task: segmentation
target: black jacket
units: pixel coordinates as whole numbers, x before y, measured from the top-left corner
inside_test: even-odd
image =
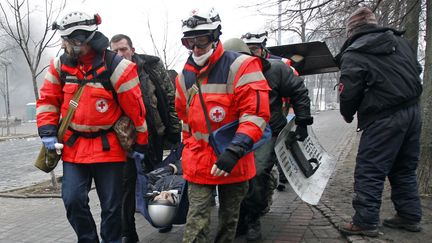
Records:
[[[270,126],[274,136],[277,136],[286,124],[287,122],[286,117],[282,111],[283,97],[289,97],[293,107],[296,117],[295,121],[297,125],[311,125],[313,122],[313,118],[310,113],[310,99],[308,96],[308,91],[304,84],[303,79],[293,74],[293,70],[280,60],[274,59],[261,59],[264,68],[263,72],[265,77],[266,78],[271,89],[269,94],[271,115],[270,120]]]
[[[134,54],[132,58],[134,63],[136,63],[144,102],[147,114],[146,118],[149,134],[149,140],[153,136],[157,135],[156,127],[154,116],[157,111],[165,128],[164,137],[171,141],[177,139],[179,141],[181,129],[180,123],[175,109],[174,100],[175,93],[174,88],[166,70],[158,57],[144,54]],[[155,87],[155,94],[157,101],[157,109],[154,109],[151,105],[148,89],[148,83],[150,79]]]
[[[340,66],[341,74],[339,88],[340,92],[340,111],[346,120],[351,120],[357,111],[358,122],[358,126],[361,131],[374,121],[389,115],[400,109],[411,105],[417,103],[422,91],[421,81],[419,76],[421,72],[421,67],[417,60],[416,55],[409,43],[401,36],[404,33],[388,28],[384,28],[371,25],[367,25],[346,41],[336,59]]]

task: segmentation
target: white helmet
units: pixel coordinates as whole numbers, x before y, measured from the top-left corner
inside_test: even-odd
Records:
[[[101,24],[101,19],[98,14],[90,15],[84,12],[80,11],[74,11],[68,13],[62,17],[58,23],[56,22],[53,23],[52,28],[54,30],[58,29],[61,36],[66,36],[70,35],[73,31],[78,30],[82,30],[91,32],[97,30],[97,25]]]
[[[163,199],[157,199],[159,200],[154,200],[149,202],[148,208],[148,212],[153,224],[158,227],[164,227],[172,225],[172,223],[176,215],[177,208],[176,203],[170,202],[169,200]]]
[[[210,10],[205,11],[201,11],[197,9],[193,9],[190,13],[189,19],[182,20],[182,32],[186,35],[184,36],[189,36],[191,32],[198,32],[206,31],[213,32],[213,31],[221,28],[221,22],[218,12],[213,8],[208,9]]]
[[[260,45],[264,48],[266,44],[268,33],[266,30],[265,32],[257,34],[251,33],[249,32],[243,35],[241,38],[246,44],[262,44]]]

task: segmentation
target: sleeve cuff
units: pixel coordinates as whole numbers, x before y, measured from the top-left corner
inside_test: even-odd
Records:
[[[57,127],[56,125],[48,124],[49,125],[44,125],[38,128],[38,133],[40,137],[57,136]]]
[[[296,125],[305,126],[312,125],[313,123],[313,117],[311,116],[303,118],[296,117],[295,119],[295,123]]]

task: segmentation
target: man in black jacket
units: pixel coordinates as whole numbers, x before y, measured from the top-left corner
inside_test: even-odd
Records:
[[[144,159],[145,163],[144,167],[147,172],[153,170],[153,166],[161,162],[163,154],[164,143],[167,142],[176,146],[180,141],[180,133],[181,129],[177,114],[174,105],[174,99],[175,93],[174,88],[166,70],[158,57],[141,54],[136,54],[131,40],[127,35],[119,34],[112,37],[110,41],[111,49],[121,56],[134,62],[137,66],[142,95],[147,111],[146,119],[149,135],[149,147]],[[136,232],[134,215],[135,211],[135,196],[136,168],[133,160],[128,160],[124,168],[123,185],[124,191],[122,203],[122,239],[124,243],[134,242],[138,242],[138,237]],[[162,231],[171,229],[169,228]]]
[[[355,11],[349,18],[347,24],[347,34],[348,38],[337,57],[341,71],[339,88],[340,94],[340,112],[347,123],[352,122],[354,114],[357,113],[358,123],[358,131],[363,131],[361,137],[356,161],[353,205],[355,212],[351,223],[341,226],[339,230],[348,235],[378,236],[379,213],[384,182],[387,176],[392,188],[391,197],[397,214],[392,218],[384,220],[383,225],[394,228],[403,228],[410,231],[420,231],[421,209],[416,177],[416,170],[419,158],[419,141],[421,129],[421,121],[418,101],[422,91],[420,79],[421,67],[417,60],[415,52],[406,40],[401,36],[403,32],[378,26],[375,16],[370,9],[363,7]]]
[[[269,123],[273,134],[272,139],[267,143],[258,148],[255,152],[256,176],[249,181],[249,190],[241,205],[240,214],[237,230],[238,235],[246,233],[247,240],[257,240],[261,237],[260,222],[260,217],[263,216],[273,194],[269,184],[271,171],[277,159],[274,150],[274,146],[278,135],[288,122],[283,112],[282,106],[283,102],[282,97],[290,97],[296,117],[295,122],[297,126],[296,132],[301,142],[308,136],[307,130],[307,126],[313,124],[313,118],[310,114],[310,99],[308,96],[308,91],[304,84],[303,79],[295,75],[292,69],[287,66],[283,61],[275,59],[267,59],[260,57],[263,67],[263,72],[271,89],[269,94],[271,115]],[[225,50],[239,52],[250,55],[252,55],[247,45],[240,39],[233,38],[226,41],[223,45]]]

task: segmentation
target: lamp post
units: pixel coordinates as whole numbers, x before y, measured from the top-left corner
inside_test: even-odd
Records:
[[[9,136],[10,134],[10,120],[9,122],[10,114],[10,102],[9,91],[8,72],[8,67],[11,63],[12,62],[5,61],[1,61],[0,64],[2,64],[4,66],[5,70],[5,81],[4,92],[3,97],[4,95],[5,102],[6,120],[5,118],[6,124],[6,135]]]
[[[10,116],[10,102],[9,93],[8,76],[8,70],[7,68],[9,64],[11,64],[12,63],[8,63],[6,64],[5,65],[5,79],[6,97],[6,120],[7,132],[7,136],[11,135],[10,134],[9,118]]]

